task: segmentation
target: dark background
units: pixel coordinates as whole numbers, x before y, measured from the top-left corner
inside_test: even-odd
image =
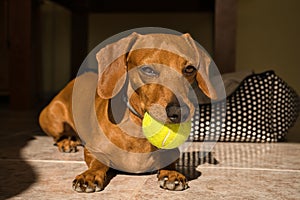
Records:
[[[272,69],[299,93],[300,87],[298,77],[300,73],[298,65],[298,46],[300,46],[300,15],[299,11],[300,5],[299,0],[253,0],[249,1],[239,0],[167,0],[163,1],[155,0],[142,2],[137,0],[121,1],[73,0],[30,0],[26,1],[14,0],[0,0],[0,61],[0,98],[7,108],[14,110],[26,110],[42,106],[47,102],[70,80],[74,78],[81,63],[89,51],[105,39],[115,34],[129,29],[148,26],[153,26],[173,29],[180,32],[189,32],[211,55],[222,73],[234,72],[242,70],[260,72]]]

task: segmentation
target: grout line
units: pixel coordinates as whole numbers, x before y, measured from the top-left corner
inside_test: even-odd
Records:
[[[60,160],[32,160],[28,159],[30,160],[18,159],[2,159],[4,158],[0,159],[0,161],[16,162],[33,162],[48,163],[59,163],[74,164],[85,164],[85,162],[83,161],[76,161]]]
[[[198,167],[199,170],[204,169],[216,169],[233,170],[242,170],[259,171],[265,171],[282,172],[293,172],[300,173],[300,170],[292,169],[279,169],[263,168],[257,168],[253,167],[255,168],[239,167],[208,167],[198,166]]]
[[[139,185],[141,186],[136,187],[132,193],[132,194],[129,199],[131,200],[136,199],[136,197],[141,191],[145,185],[148,179],[149,178],[145,178],[144,182],[141,184]]]
[[[232,170],[241,170],[260,171],[265,171],[282,172],[293,172],[300,173],[300,170],[292,169],[278,169],[262,168],[258,168],[236,167],[215,167],[203,166],[199,166],[194,168],[198,168],[199,170],[204,169],[213,169]],[[14,159],[6,159],[0,158],[0,161],[17,162],[31,162],[50,163],[56,163],[75,164],[85,164],[85,162],[83,161],[77,161],[59,160],[32,160]]]

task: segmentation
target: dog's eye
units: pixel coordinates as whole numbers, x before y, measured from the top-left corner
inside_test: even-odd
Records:
[[[157,76],[160,74],[152,68],[148,66],[143,66],[142,68],[141,66],[141,71],[145,74],[149,76]]]
[[[193,75],[196,70],[197,69],[193,66],[188,66],[183,69],[183,73],[187,75]]]

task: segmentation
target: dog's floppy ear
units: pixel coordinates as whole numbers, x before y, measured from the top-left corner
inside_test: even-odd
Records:
[[[116,42],[109,44],[100,50],[96,55],[98,63],[98,81],[97,92],[100,97],[104,99],[109,99],[113,97],[118,93],[119,93],[125,83],[126,79],[127,65],[127,55],[132,45],[136,39],[138,35],[137,33],[132,33],[132,34]]]
[[[196,79],[198,83],[198,87],[202,90],[204,94],[208,96],[209,98],[214,99],[214,100],[218,98],[214,87],[209,77],[209,73],[210,67],[211,62],[212,62],[210,57],[208,56],[206,52],[205,52],[199,48],[198,49],[200,52],[200,66],[198,70],[198,72],[196,76]]]
[[[195,49],[198,54],[198,64],[199,62],[198,71],[196,76],[197,84],[198,82],[198,87],[202,90],[205,95],[212,99],[218,99],[216,91],[209,78],[209,74],[210,66],[212,61],[208,54],[200,47],[198,46],[189,34],[185,34],[182,36],[186,37],[186,38]]]

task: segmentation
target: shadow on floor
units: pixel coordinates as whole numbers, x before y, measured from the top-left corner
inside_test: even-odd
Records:
[[[0,198],[7,198],[15,196],[19,194],[28,188],[37,181],[37,176],[34,170],[31,165],[24,160],[21,155],[21,149],[25,147],[30,140],[33,139],[31,135],[32,133],[25,132],[16,134],[17,133],[1,132],[0,135],[1,150],[0,157],[0,163],[1,167],[0,176]]]
[[[37,181],[37,175],[32,166],[22,158],[21,152],[23,148],[27,145],[29,141],[34,139],[34,136],[41,135],[37,122],[38,111],[34,110],[26,111],[14,111],[10,110],[8,104],[4,102],[4,103],[0,100],[0,166],[1,164],[0,173],[0,199],[4,199],[12,197],[17,195],[21,193],[27,189],[33,184]]]
[[[177,163],[176,164],[176,171],[180,172],[181,173],[190,181],[194,180],[200,177],[201,176],[201,172],[197,171],[196,168],[200,165],[206,163],[216,165],[219,163],[213,156],[211,152],[206,152],[194,151],[192,152],[186,152],[182,154],[181,155]],[[108,185],[112,178],[113,179],[117,174],[136,175],[141,175],[141,174],[128,173],[110,169],[108,172],[105,187]],[[147,175],[155,174],[158,172],[156,171],[152,172],[146,173],[142,173],[142,175]]]
[[[182,153],[177,163],[176,164],[176,170],[186,176],[186,178],[190,181],[196,179],[201,176],[201,172],[200,172],[196,170],[197,166],[198,166],[205,163],[216,165],[219,163],[213,156],[211,152],[206,152],[195,151],[191,152],[186,152]]]

